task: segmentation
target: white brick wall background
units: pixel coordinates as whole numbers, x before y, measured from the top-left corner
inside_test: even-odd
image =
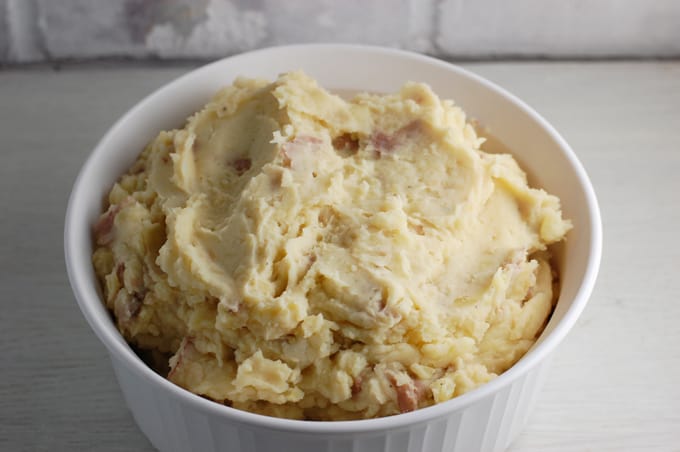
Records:
[[[0,0],[0,63],[13,63],[111,58],[162,59],[210,59],[268,45],[307,42],[351,42],[399,47],[451,58],[593,58],[680,57],[680,0],[133,0]]]

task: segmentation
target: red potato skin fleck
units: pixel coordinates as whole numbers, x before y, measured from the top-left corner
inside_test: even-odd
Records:
[[[359,147],[359,141],[355,138],[348,134],[342,134],[333,139],[332,144],[335,149],[339,151],[346,152],[350,154],[354,154],[358,151]]]
[[[283,159],[283,166],[289,168],[294,167],[295,154],[306,149],[315,150],[323,141],[319,138],[313,136],[301,135],[303,136],[298,136],[294,139],[282,145],[281,152]]]
[[[419,380],[410,380],[409,383],[398,385],[396,380],[396,376],[392,373],[388,373],[387,376],[390,382],[395,389],[397,394],[397,403],[401,413],[413,411],[418,408],[418,404],[426,389],[426,384]]]
[[[401,385],[396,387],[398,398],[398,402],[399,408],[402,413],[411,411],[415,410],[418,406],[418,398],[417,393],[413,385]]]
[[[234,160],[230,164],[234,169],[239,177],[250,169],[252,165],[252,162],[250,158],[238,158]]]
[[[195,349],[193,345],[193,341],[191,337],[186,337],[182,343],[178,352],[178,358],[174,366],[170,370],[168,374],[167,379],[171,381],[175,373],[182,368],[185,354],[190,354],[195,352]]]
[[[388,135],[379,131],[374,133],[371,137],[371,142],[380,155],[381,154],[391,152],[398,143],[397,136],[396,134],[392,135]]]
[[[372,134],[370,138],[370,142],[375,150],[375,157],[378,158],[391,153],[404,142],[414,138],[423,132],[423,127],[420,121],[416,120],[408,124],[389,135],[381,131],[377,131]]]
[[[324,141],[323,140],[317,137],[312,136],[308,135],[302,135],[297,137],[291,142],[295,143],[300,144],[320,144]]]
[[[119,263],[116,269],[116,275],[118,280],[121,285],[123,285],[124,281],[125,264],[123,263]]]
[[[113,239],[113,228],[115,217],[118,214],[122,207],[121,205],[112,205],[98,220],[94,227],[95,238],[98,245],[108,245]]]
[[[116,302],[114,306],[114,313],[116,318],[120,325],[126,325],[138,316],[143,305],[144,293],[134,293],[130,296],[126,297],[123,303]]]
[[[134,319],[138,315],[141,310],[142,302],[144,295],[139,293],[135,293],[130,301],[128,305],[128,315],[130,320]]]
[[[414,386],[418,395],[419,400],[424,395],[428,388],[428,384],[425,381],[417,379],[412,381],[414,381]]]
[[[96,244],[102,246],[110,244],[113,241],[114,233],[113,229],[115,218],[122,209],[135,201],[132,197],[128,196],[119,204],[110,205],[107,211],[103,213],[95,224],[93,228]]]
[[[352,396],[356,396],[360,391],[361,393],[363,380],[360,376],[356,376],[358,377],[354,378],[353,383],[351,387],[351,392]]]
[[[126,303],[116,303],[114,307],[114,314],[121,325],[127,324],[138,316],[143,306],[146,295],[148,291],[147,289],[143,287],[141,280],[135,279],[133,281],[134,288],[127,290],[135,290],[126,299]],[[125,271],[125,263],[122,262],[117,265],[115,270],[117,278],[121,287],[125,287],[124,275]]]

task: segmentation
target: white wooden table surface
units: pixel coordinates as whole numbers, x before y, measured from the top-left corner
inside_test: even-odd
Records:
[[[516,93],[550,120],[572,145],[591,176],[601,204],[604,224],[604,254],[599,280],[588,308],[553,360],[553,370],[528,426],[513,446],[511,451],[680,451],[680,62],[496,63],[465,65]],[[80,315],[67,281],[62,254],[62,225],[68,193],[79,168],[92,147],[114,120],[144,95],[189,69],[185,67],[70,67],[57,71],[42,69],[0,71],[0,345],[0,451],[140,451],[153,450],[125,408],[104,349]]]

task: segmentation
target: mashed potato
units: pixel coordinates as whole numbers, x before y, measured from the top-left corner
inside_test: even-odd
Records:
[[[408,83],[394,95],[361,94],[349,102],[330,94],[302,72],[286,73],[273,83],[242,78],[220,92],[180,130],[161,132],[110,192],[108,209],[95,226],[96,250],[92,258],[109,306],[123,335],[132,345],[170,359],[167,378],[188,390],[239,409],[287,418],[330,420],[368,418],[405,412],[451,399],[494,378],[514,364],[533,344],[551,313],[555,297],[547,246],[563,239],[571,224],[562,218],[558,198],[528,186],[525,174],[510,155],[481,152],[482,142],[459,107],[436,96],[425,84]]]

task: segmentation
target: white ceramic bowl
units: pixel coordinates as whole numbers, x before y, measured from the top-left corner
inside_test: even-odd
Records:
[[[585,171],[570,148],[553,127],[527,105],[499,87],[461,68],[429,57],[391,49],[345,45],[302,45],[266,49],[227,58],[197,69],[159,89],[125,114],[100,141],[83,167],[73,187],[65,222],[65,253],[70,282],[84,316],[107,348],[124,397],[137,423],[156,448],[165,451],[295,451],[300,452],[451,451],[504,450],[523,427],[546,370],[548,360],[581,313],[592,290],[600,262],[601,246],[601,224],[596,198]],[[337,90],[394,91],[406,80],[427,82],[439,96],[454,99],[470,116],[480,119],[514,154],[536,183],[561,198],[565,216],[574,224],[560,257],[562,287],[555,313],[537,343],[519,362],[501,376],[475,390],[442,404],[391,417],[359,421],[317,422],[280,419],[239,411],[201,398],[161,378],[141,361],[119,334],[103,304],[91,261],[91,229],[102,209],[102,202],[115,180],[129,167],[143,148],[161,130],[179,126],[189,114],[201,107],[219,87],[230,84],[237,75],[274,79],[279,73],[302,68],[326,87]]]

